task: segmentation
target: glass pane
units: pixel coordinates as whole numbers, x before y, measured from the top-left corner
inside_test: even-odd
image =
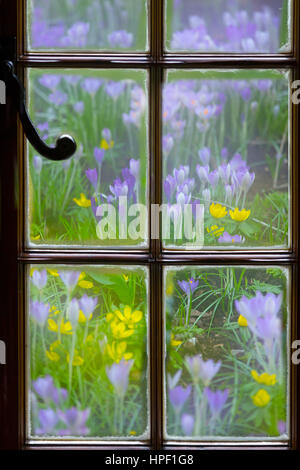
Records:
[[[120,267],[48,266],[31,266],[28,282],[28,310],[27,314],[28,334],[27,338],[28,384],[27,396],[28,408],[28,437],[32,438],[113,439],[139,440],[148,438],[148,340],[147,328],[148,320],[148,271],[141,267],[124,268]]]
[[[123,52],[130,51],[144,51],[148,49],[148,23],[147,14],[148,4],[146,0],[27,0],[27,11],[28,45],[29,49],[38,50],[94,50]]]
[[[289,326],[289,293],[288,289],[289,273],[285,268],[215,267],[178,267],[165,269],[166,360],[165,367],[165,402],[166,412],[165,433],[167,439],[194,440],[287,440],[289,434],[287,345]]]
[[[35,246],[44,245],[103,246],[114,247],[147,245],[147,215],[144,210],[148,200],[148,139],[147,72],[134,70],[91,70],[71,70],[63,72],[59,70],[29,70],[29,83],[30,110],[35,124],[38,128],[41,136],[49,145],[54,145],[58,135],[69,133],[74,136],[78,146],[77,154],[65,162],[53,162],[39,157],[31,146],[29,150],[28,187],[27,205],[28,209],[28,238]],[[140,204],[140,211],[136,211],[136,204]]]
[[[167,72],[163,93],[163,153],[164,203],[176,213],[183,210],[184,205],[191,206],[194,219],[193,224],[197,223],[195,212],[196,206],[204,205],[204,248],[227,249],[254,248],[287,248],[289,244],[289,221],[290,163],[289,142],[290,130],[289,107],[289,72],[241,70],[237,71],[171,71]],[[165,246],[178,247],[194,241],[193,237],[188,237],[185,231],[186,223],[183,217],[182,231],[174,227],[169,239],[164,240]],[[198,231],[194,230],[190,235],[196,236]]]
[[[167,49],[171,51],[177,51],[241,53],[285,53],[291,50],[292,1],[286,0],[229,0],[166,0],[166,15]]]

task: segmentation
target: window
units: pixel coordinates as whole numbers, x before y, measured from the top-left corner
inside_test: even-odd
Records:
[[[299,448],[298,373],[294,354],[299,336],[297,286],[299,263],[299,194],[298,135],[299,109],[294,98],[295,81],[299,79],[299,4],[288,0],[243,1],[211,0],[113,0],[65,1],[17,0],[6,3],[0,22],[6,36],[17,36],[17,71],[26,86],[28,109],[39,134],[48,145],[53,145],[57,136],[69,132],[78,144],[72,159],[56,162],[42,158],[27,141],[10,105],[1,106],[2,175],[2,250],[5,269],[0,338],[6,349],[6,364],[1,365],[1,417],[7,428],[0,431],[3,448],[108,447],[112,449],[210,448],[241,445],[254,448]]]

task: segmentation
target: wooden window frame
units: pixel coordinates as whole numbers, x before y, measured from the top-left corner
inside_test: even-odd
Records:
[[[300,366],[290,365],[291,440],[289,445],[252,445],[232,443],[190,444],[163,441],[163,345],[162,276],[163,267],[177,264],[192,265],[238,265],[243,264],[251,266],[281,265],[291,267],[292,296],[291,313],[291,343],[300,338],[299,303],[297,292],[299,281],[299,221],[300,193],[298,188],[300,180],[299,161],[299,105],[292,106],[292,198],[292,243],[290,251],[257,250],[232,252],[228,251],[194,252],[163,250],[159,240],[151,240],[149,250],[124,250],[120,253],[108,250],[91,251],[87,250],[63,250],[55,251],[26,249],[24,242],[24,221],[25,215],[23,195],[24,185],[24,136],[16,114],[8,101],[7,105],[0,107],[0,135],[3,142],[0,161],[2,178],[1,187],[1,233],[2,287],[0,319],[0,337],[6,344],[7,365],[0,367],[0,449],[104,449],[157,450],[234,449],[300,449],[300,406],[297,392],[300,388]],[[150,266],[150,315],[151,433],[150,440],[142,445],[132,444],[121,445],[97,442],[92,445],[64,443],[26,445],[25,428],[24,372],[25,308],[25,269],[27,265],[40,263],[87,264],[132,264]],[[241,54],[179,54],[165,53],[163,49],[164,29],[164,0],[150,0],[149,41],[150,48],[149,53],[110,53],[26,52],[25,47],[25,0],[0,0],[2,36],[17,38],[17,54],[16,63],[19,76],[24,78],[24,72],[27,67],[49,68],[135,68],[149,70],[150,80],[150,203],[160,204],[162,197],[161,139],[162,131],[161,120],[156,117],[161,115],[161,94],[164,70],[172,68],[181,69],[198,69],[289,68],[292,73],[292,80],[300,80],[300,48],[299,41],[300,7],[298,0],[294,0],[293,49],[289,54],[265,54],[261,55]]]

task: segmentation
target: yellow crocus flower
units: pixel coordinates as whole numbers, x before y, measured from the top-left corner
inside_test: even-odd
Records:
[[[242,209],[241,211],[237,208],[235,208],[234,211],[230,210],[230,215],[233,220],[238,222],[242,222],[248,219],[251,213],[251,211],[250,210]]]
[[[31,268],[30,271],[30,276],[31,278],[35,270],[35,268]]]
[[[243,327],[247,327],[248,326],[248,322],[246,318],[241,315],[240,315],[238,319],[238,322],[239,326]]]
[[[115,324],[117,323],[112,321],[111,326],[112,333],[115,339],[122,339],[126,338],[130,336],[134,333],[134,330],[132,329],[126,329],[126,327],[124,323]]]
[[[118,343],[117,344],[114,340],[111,345],[109,344],[106,345],[105,351],[110,357],[114,362],[118,363],[123,359],[127,361],[128,360],[132,358],[133,354],[129,352],[126,352],[127,347],[127,343],[125,341]]]
[[[224,227],[219,227],[216,225],[214,225],[209,228],[207,226],[207,232],[214,236],[218,237],[222,235],[225,229]]]
[[[108,143],[106,139],[102,139],[100,145],[101,148],[105,150],[110,150],[108,149],[113,148],[114,144],[114,141],[112,140],[109,142]]]
[[[90,281],[82,280],[78,282],[78,285],[82,288],[86,289],[90,289],[95,285]]]
[[[210,207],[210,214],[214,217],[219,219],[225,217],[227,214],[228,213],[226,207],[225,207],[220,204],[218,204],[212,203]]]
[[[256,394],[251,397],[253,401],[253,404],[258,407],[263,407],[267,405],[270,401],[271,398],[269,394],[266,390],[262,389],[260,389]]]
[[[35,241],[40,240],[41,237],[40,234],[36,236],[32,236],[31,239]]]
[[[81,193],[79,199],[75,198],[73,198],[73,200],[78,206],[86,208],[91,207],[91,200],[87,199],[84,193]]]
[[[255,381],[261,384],[271,386],[276,384],[276,374],[273,374],[271,375],[267,373],[263,373],[260,375],[254,370],[252,370],[251,373],[252,376]]]
[[[124,274],[123,273],[123,277],[126,283],[127,281],[128,283],[129,277],[129,276]]]
[[[131,435],[134,436],[138,433],[136,431],[132,430],[128,433]]]
[[[71,335],[72,333],[72,325],[70,321],[64,322],[64,320],[62,320],[60,326],[60,330],[61,334]],[[58,324],[52,319],[50,317],[48,320],[48,329],[53,332],[58,332],[59,330]]]

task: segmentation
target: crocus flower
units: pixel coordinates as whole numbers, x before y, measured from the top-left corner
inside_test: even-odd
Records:
[[[49,101],[58,106],[60,106],[66,103],[68,99],[68,98],[67,94],[59,90],[55,90],[54,92],[50,94],[48,98],[49,100]]]
[[[166,197],[168,202],[171,202],[171,199],[174,192],[177,184],[175,178],[170,175],[168,175],[164,182],[164,189]]]
[[[167,154],[169,154],[171,151],[174,145],[174,141],[173,137],[169,134],[165,136],[164,136],[162,141],[163,151]]]
[[[98,177],[98,173],[96,168],[92,169],[90,169],[86,170],[86,176],[90,182],[93,186],[95,190],[97,189]]]
[[[204,390],[208,403],[211,413],[214,415],[218,414],[222,409],[228,397],[229,390],[227,389],[223,391],[219,390],[215,392],[210,389],[210,388],[206,387]]]
[[[52,400],[54,388],[55,388],[54,384],[53,379],[50,375],[48,375],[44,377],[39,377],[39,378],[32,382],[33,387],[36,393],[45,401],[47,401]]]
[[[76,271],[59,271],[60,278],[61,278],[65,285],[69,290],[73,290],[77,283],[80,275],[80,272]]]
[[[70,322],[72,325],[72,326],[74,330],[77,326],[79,318],[79,304],[77,299],[72,299],[69,304],[67,314],[68,314],[68,318]]]
[[[80,101],[78,102],[76,102],[73,106],[74,110],[79,114],[82,114],[84,110],[84,102]]]
[[[30,309],[30,313],[31,315],[37,322],[40,326],[43,326],[47,320],[50,309],[50,305],[49,304],[45,304],[36,300],[37,301],[31,301]]]
[[[124,30],[117,30],[119,31],[115,31],[108,35],[108,40],[110,45],[113,47],[127,48],[131,47],[133,40],[133,34],[129,33]]]
[[[82,83],[82,88],[90,94],[93,95],[96,93],[102,84],[104,82],[100,79],[99,79],[91,77],[90,78],[86,78]]]
[[[39,419],[40,427],[36,429],[36,434],[39,435],[53,434],[54,436],[57,432],[54,429],[59,419],[55,411],[50,408],[46,409],[41,409],[39,412]]]
[[[98,301],[98,297],[93,298],[85,294],[84,294],[79,301],[80,310],[82,311],[87,320],[89,319],[91,315],[94,311],[97,305]]]
[[[286,430],[286,422],[282,420],[279,420],[277,424],[278,433],[281,435],[285,434]]]
[[[112,139],[112,135],[110,129],[106,128],[105,127],[102,131],[102,138],[106,140],[108,142],[110,142]]]
[[[175,388],[176,386],[177,385],[182,373],[182,370],[180,369],[174,374],[173,378],[169,373],[168,376],[168,383],[169,389]]]
[[[120,178],[116,178],[118,179],[114,180],[114,185],[110,185],[110,190],[115,197],[117,198],[121,196],[127,196],[128,192],[128,185],[126,181],[124,182],[121,181]]]
[[[96,161],[99,165],[101,165],[104,158],[105,152],[105,150],[98,147],[95,147],[94,150],[94,157]]]
[[[52,74],[43,74],[39,79],[39,83],[43,85],[44,87],[48,88],[53,91],[54,90],[56,89],[60,82],[61,78],[60,76]]]
[[[221,366],[221,361],[215,362],[210,359],[206,361],[203,360],[201,355],[197,355],[192,357],[186,357],[186,361],[187,367],[194,381],[197,382],[200,380],[204,383],[205,386],[208,386],[211,381],[218,372]]]
[[[58,409],[58,415],[61,421],[63,421],[68,428],[62,432],[60,431],[59,435],[66,435],[77,436],[86,435],[89,433],[89,429],[86,426],[86,422],[89,417],[90,413],[89,409],[82,410],[78,410],[76,407],[72,407],[64,412]]]
[[[79,200],[78,198],[73,198],[73,201],[80,207],[85,207],[83,208],[91,207],[91,200],[87,199],[84,193],[82,193],[81,192]]]
[[[130,159],[129,164],[129,168],[132,175],[133,175],[137,180],[139,176],[140,166],[140,160]]]
[[[124,90],[126,85],[124,81],[109,81],[105,86],[105,90],[107,94],[113,98],[115,100],[117,99]]]
[[[181,418],[181,426],[183,431],[186,436],[191,436],[193,433],[195,420],[193,416],[188,414],[183,414]]]
[[[228,232],[224,232],[223,234],[218,240],[219,243],[232,244],[238,243],[242,243],[244,240],[243,236],[237,235],[231,236]]]
[[[133,360],[126,361],[123,359],[118,363],[114,363],[111,367],[107,367],[106,370],[107,375],[114,388],[117,395],[121,398],[125,396],[128,386],[130,369],[133,365]]]
[[[89,23],[85,23],[85,22],[80,21],[75,23],[74,23],[71,27],[67,32],[67,36],[63,38],[62,39],[62,45],[68,47],[74,47],[81,48],[86,46],[87,42],[87,37],[90,27]]]
[[[40,290],[44,288],[46,286],[47,282],[47,271],[45,270],[40,270],[42,271],[35,270],[32,274],[32,281],[35,286]]]
[[[201,161],[203,165],[208,165],[210,160],[211,154],[211,152],[209,148],[207,147],[203,147],[205,148],[200,149],[198,153]]]
[[[191,392],[191,386],[184,388],[180,386],[176,386],[176,387],[169,389],[169,399],[174,408],[177,412],[179,412],[188,398]]]
[[[208,165],[204,166],[202,166],[198,164],[196,167],[196,171],[201,183],[204,184],[208,182],[210,180],[208,179],[209,173],[209,167]]]
[[[43,163],[42,158],[39,156],[37,155],[33,157],[33,164],[37,174],[40,174],[42,169]]]
[[[185,294],[189,296],[192,292],[193,293],[198,286],[199,284],[199,280],[194,280],[196,279],[192,278],[188,281],[184,281],[186,280],[180,281],[178,281],[178,284]]]

